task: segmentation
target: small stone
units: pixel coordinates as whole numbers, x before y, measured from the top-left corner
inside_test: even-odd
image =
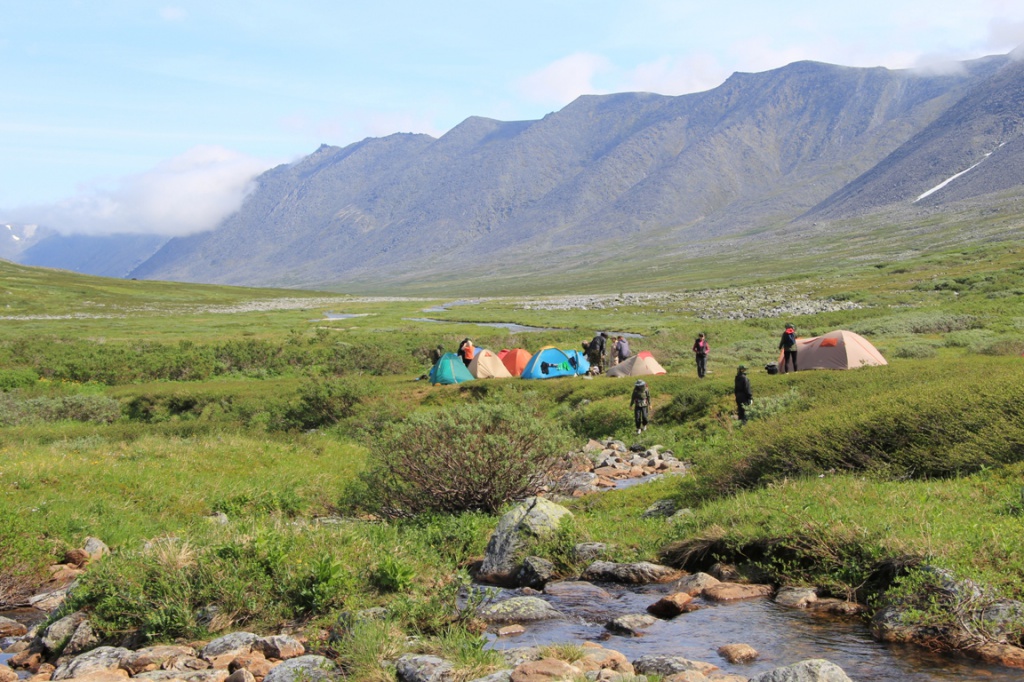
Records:
[[[90,560],[90,555],[83,549],[76,549],[67,550],[64,558],[64,562],[73,566],[81,568]]]
[[[538,661],[530,661],[521,664],[514,669],[511,675],[511,682],[550,682],[554,680],[568,680],[580,674],[580,670],[563,661],[550,658],[546,658]]]
[[[518,635],[527,631],[522,625],[516,624],[500,627],[497,632],[499,637],[505,637]]]
[[[254,649],[259,649],[266,658],[274,658],[282,660],[286,660],[300,656],[305,655],[305,648],[303,644],[295,638],[288,635],[277,635],[263,638],[254,645]]]
[[[782,587],[775,596],[775,602],[783,606],[791,608],[806,608],[818,600],[816,591],[812,588],[800,587]]]
[[[702,593],[705,598],[721,602],[725,602],[756,598],[763,598],[771,595],[773,590],[769,585],[754,585],[723,582],[711,587],[706,588]]]
[[[736,664],[752,662],[760,655],[753,647],[743,643],[734,643],[721,646],[716,652],[731,663]]]
[[[239,668],[228,676],[224,682],[256,682],[256,677],[248,670],[244,668]]]
[[[669,619],[688,612],[695,610],[697,607],[691,603],[693,598],[687,592],[677,592],[666,596],[647,607],[647,611],[651,614],[659,618]]]
[[[684,577],[677,581],[673,586],[676,591],[685,592],[691,596],[699,596],[706,588],[719,584],[720,581],[707,573],[698,572]]]
[[[95,561],[110,553],[109,547],[99,539],[91,537],[87,537],[85,541],[83,549],[88,555],[91,561]]]
[[[605,628],[615,633],[633,636],[641,636],[643,631],[658,622],[658,619],[653,616],[646,614],[629,614],[617,617],[606,623]]]
[[[18,676],[16,672],[6,665],[0,663],[0,682],[18,682]]]

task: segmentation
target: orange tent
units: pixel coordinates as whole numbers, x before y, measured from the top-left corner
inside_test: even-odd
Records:
[[[521,375],[526,365],[533,355],[524,349],[516,348],[518,349],[502,349],[497,355],[512,376],[517,377]]]
[[[799,338],[795,347],[797,354],[798,370],[821,369],[849,369],[867,366],[888,365],[887,361],[867,339],[851,331],[837,330],[821,336],[805,339]],[[781,350],[778,362],[780,371],[783,365],[783,354]]]

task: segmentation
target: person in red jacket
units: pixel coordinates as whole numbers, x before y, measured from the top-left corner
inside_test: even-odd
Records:
[[[783,362],[781,372],[786,373],[790,360],[792,363],[793,371],[797,372],[797,356],[795,328],[790,323],[786,328],[782,335],[779,347],[783,352]]]

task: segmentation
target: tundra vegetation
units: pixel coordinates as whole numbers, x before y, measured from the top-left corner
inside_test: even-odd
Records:
[[[591,438],[635,441],[628,401],[632,381],[620,379],[489,380],[436,388],[424,381],[430,350],[470,336],[480,348],[577,346],[598,330],[643,334],[632,350],[651,350],[670,373],[650,378],[654,419],[644,441],[663,444],[693,464],[691,475],[567,501],[576,518],[555,539],[538,548],[567,576],[578,570],[570,548],[582,541],[610,542],[612,561],[662,561],[695,571],[722,560],[779,585],[817,585],[874,607],[898,599],[922,625],[972,616],[935,599],[933,566],[974,581],[992,598],[1024,599],[1024,269],[1019,246],[1004,243],[747,281],[711,291],[665,282],[666,296],[611,296],[598,305],[539,297],[495,298],[427,314],[422,309],[446,300],[358,299],[328,294],[99,279],[0,263],[3,322],[0,334],[0,606],[18,603],[46,580],[48,567],[88,536],[100,537],[116,552],[91,566],[73,594],[74,606],[91,610],[94,630],[113,641],[131,631],[155,642],[206,637],[235,627],[264,632],[296,625],[357,678],[380,677],[377,661],[409,646],[444,655],[479,673],[494,665],[470,610],[455,608],[471,562],[480,556],[504,506],[535,488],[540,473]],[[775,376],[752,370],[755,399],[746,426],[733,420],[732,376],[739,362],[756,369],[774,359],[783,323],[793,321],[802,337],[845,327],[871,338],[891,365],[846,372],[811,371]],[[710,375],[698,381],[689,349],[698,330],[707,332],[711,346]],[[643,517],[644,508],[665,497],[694,512],[675,522]],[[518,335],[472,323],[514,322],[552,330]],[[388,619],[352,624],[348,613],[387,606]],[[848,304],[804,309],[785,307],[794,300]],[[354,316],[326,320],[325,311]]]

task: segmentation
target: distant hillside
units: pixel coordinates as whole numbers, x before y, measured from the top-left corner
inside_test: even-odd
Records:
[[[126,234],[97,236],[52,234],[42,239],[19,255],[18,260],[21,264],[73,270],[81,273],[109,277],[124,277],[154,254],[170,238],[157,235]]]
[[[453,271],[522,276],[616,258],[638,261],[734,248],[804,221],[842,221],[882,210],[906,210],[923,193],[984,159],[974,170],[922,199],[931,208],[997,191],[1020,192],[1024,179],[1020,138],[1024,65],[1002,55],[964,63],[957,73],[939,75],[800,62],[766,73],[734,75],[713,91],[675,97],[638,93],[583,97],[538,121],[502,122],[473,116],[440,138],[408,134],[369,139],[343,148],[324,146],[301,161],[267,171],[241,210],[211,232],[172,240],[131,273],[137,277],[248,285],[376,287],[419,281],[444,281]]]

